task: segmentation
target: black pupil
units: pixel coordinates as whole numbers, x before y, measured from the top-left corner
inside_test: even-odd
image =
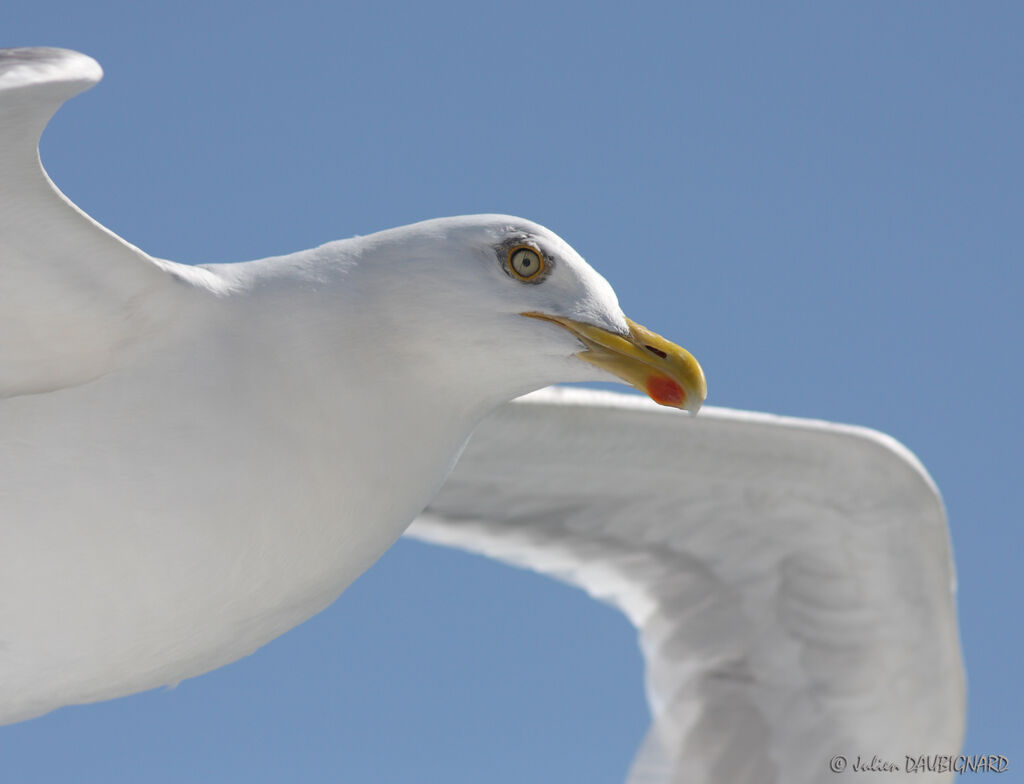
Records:
[[[520,263],[523,268],[528,268],[532,265],[533,261],[532,257],[526,252],[522,252],[520,256]]]

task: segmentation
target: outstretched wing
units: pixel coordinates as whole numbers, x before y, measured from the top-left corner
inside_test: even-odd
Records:
[[[51,116],[64,101],[98,82],[103,74],[97,62],[73,51],[50,48],[0,49],[0,397],[54,390],[92,380],[116,366],[123,354],[161,318],[160,295],[175,286],[170,263],[156,261],[93,221],[56,189],[41,166],[37,150],[39,137]]]
[[[956,753],[962,740],[965,696],[954,600],[954,576],[943,506],[935,487],[917,460],[897,442],[871,430],[710,408],[694,419],[632,397],[564,388],[536,394],[506,407],[480,426],[443,490],[409,532],[418,538],[477,552],[562,579],[621,609],[637,627],[647,666],[646,683],[654,723],[633,767],[631,782],[799,784],[842,780],[829,767],[833,755],[844,755],[851,768],[859,754],[868,766],[872,756],[903,764],[905,755]],[[934,774],[921,781],[947,781],[951,774]]]

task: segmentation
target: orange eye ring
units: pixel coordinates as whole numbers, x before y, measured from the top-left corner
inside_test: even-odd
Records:
[[[510,272],[517,278],[523,281],[534,281],[544,272],[546,266],[544,258],[535,248],[527,245],[518,245],[509,249],[507,259],[507,266]]]

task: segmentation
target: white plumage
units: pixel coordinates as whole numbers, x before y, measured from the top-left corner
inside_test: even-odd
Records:
[[[891,438],[869,429],[706,407],[695,420],[673,414],[637,397],[554,388],[521,399],[482,423],[444,487],[409,533],[417,538],[471,550],[560,578],[621,609],[638,630],[647,668],[647,690],[654,721],[630,782],[824,782],[836,780],[827,763],[835,754],[902,760],[911,748],[959,748],[963,731],[964,688],[953,597],[953,572],[942,504],[927,473],[911,453]]]
[[[38,165],[37,138],[59,104],[101,78],[91,58],[59,49],[0,51],[0,575],[0,721],[17,721],[69,704],[99,700],[179,681],[242,657],[327,605],[385,550],[430,501],[413,534],[551,573],[619,606],[641,631],[655,723],[634,769],[633,781],[832,781],[826,760],[834,753],[902,753],[958,747],[963,729],[963,682],[953,600],[953,573],[941,502],[924,469],[896,442],[867,430],[713,410],[696,420],[619,396],[553,391],[502,407],[511,398],[549,383],[604,378],[588,336],[651,337],[623,317],[611,288],[564,241],[536,224],[503,215],[435,220],[274,259],[195,268],[153,259],[96,224],[53,188]],[[542,282],[517,280],[500,254],[525,243],[548,261]],[[496,409],[480,428],[447,484],[435,495],[475,426]],[[640,362],[665,353],[640,343]]]

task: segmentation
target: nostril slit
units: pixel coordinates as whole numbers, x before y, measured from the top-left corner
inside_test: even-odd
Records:
[[[645,345],[644,348],[663,359],[667,358],[667,353],[653,346],[649,345]]]

